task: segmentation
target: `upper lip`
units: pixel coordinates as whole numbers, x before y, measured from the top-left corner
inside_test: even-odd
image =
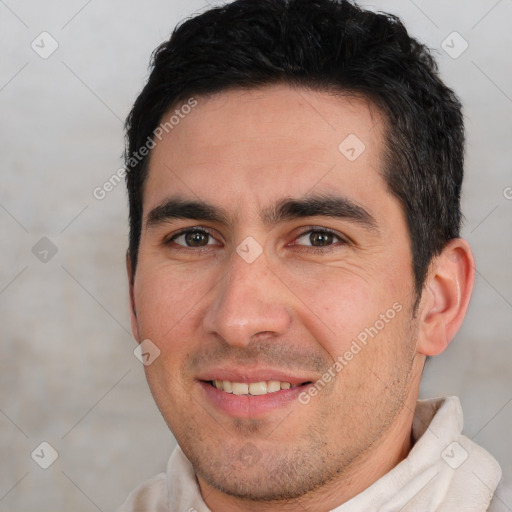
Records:
[[[251,383],[265,381],[273,381],[288,382],[291,384],[301,384],[316,380],[310,376],[296,373],[292,375],[289,371],[285,371],[277,369],[267,368],[231,368],[217,368],[206,371],[197,376],[198,380],[207,381],[211,381],[218,380],[243,383]]]

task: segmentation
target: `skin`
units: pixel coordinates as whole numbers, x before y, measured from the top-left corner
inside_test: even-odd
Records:
[[[402,208],[382,179],[385,121],[379,110],[366,100],[279,85],[249,90],[235,90],[197,98],[199,104],[154,147],[143,199],[143,223],[137,268],[134,275],[127,259],[132,309],[132,330],[138,343],[148,338],[161,350],[160,356],[145,369],[148,383],[160,411],[195,470],[204,500],[213,512],[289,510],[328,511],[360,493],[406,457],[411,447],[411,425],[425,358],[443,351],[458,329],[467,307],[474,276],[472,255],[465,240],[453,240],[432,263],[417,312],[413,314],[415,296],[409,235]],[[198,377],[218,366],[256,371],[266,366],[317,381],[350,347],[356,336],[375,323],[395,304],[402,308],[306,405],[295,399],[267,413],[232,415],[218,408],[206,395]],[[328,194],[342,196],[364,209],[375,220],[372,228],[355,219],[316,214],[271,222],[264,214],[281,201]],[[149,213],[170,198],[205,202],[224,211],[224,220],[173,218],[148,223]],[[352,162],[337,147],[351,133],[365,144],[365,150]],[[235,250],[248,237],[255,239],[263,252],[249,264]],[[210,233],[186,237],[178,235],[183,228],[199,228]],[[311,233],[312,227],[332,230],[334,236]]]

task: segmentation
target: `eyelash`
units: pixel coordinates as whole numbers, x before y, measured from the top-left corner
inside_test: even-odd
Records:
[[[349,245],[351,241],[347,237],[337,233],[334,231],[326,228],[316,227],[310,227],[296,235],[295,240],[303,237],[311,233],[328,234],[332,235],[337,238],[337,242],[326,246],[320,247],[301,245],[297,246],[299,251],[317,254],[324,254],[333,250],[337,247],[342,246]],[[171,245],[178,237],[192,233],[201,233],[215,239],[211,232],[201,227],[193,227],[189,228],[185,228],[174,234],[163,243],[167,246]],[[173,248],[173,250],[200,253],[210,250],[210,245],[195,247],[184,246],[177,243]]]
[[[326,228],[320,227],[309,227],[297,235],[294,240],[296,240],[305,236],[312,233],[333,235],[337,240],[333,243],[326,246],[322,246],[316,247],[317,246],[297,245],[296,248],[301,252],[305,252],[317,254],[325,254],[326,252],[330,252],[341,246],[349,245],[349,239],[345,236],[341,235],[334,231]]]
[[[191,228],[185,228],[172,235],[172,236],[164,241],[164,245],[169,246],[173,243],[175,239],[183,235],[186,235],[190,233],[199,233],[207,235],[214,239],[212,234],[207,230],[203,228],[197,227],[193,227]],[[211,246],[209,245],[197,247],[189,247],[185,245],[176,244],[173,246],[173,250],[188,252],[192,251],[195,253],[201,253],[210,250]]]

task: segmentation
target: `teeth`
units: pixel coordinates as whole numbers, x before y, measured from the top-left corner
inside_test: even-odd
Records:
[[[281,383],[278,381],[268,381],[267,384],[267,392],[269,393],[279,391],[281,388]]]
[[[249,389],[249,385],[247,383],[243,383],[233,382],[232,385],[232,390],[233,394],[237,395],[248,394]]]
[[[251,383],[249,386],[249,394],[254,395],[260,395],[267,394],[267,386],[266,382],[262,381],[264,382]]]
[[[298,384],[290,384],[289,382],[271,381],[263,381],[251,383],[243,383],[219,380],[215,380],[211,382],[216,388],[225,392],[237,395],[248,395],[257,396],[297,387],[300,385]]]

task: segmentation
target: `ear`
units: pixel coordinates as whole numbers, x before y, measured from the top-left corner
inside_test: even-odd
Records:
[[[431,264],[427,278],[423,288],[419,311],[419,332],[417,349],[419,353],[428,356],[440,354],[446,349],[461,325],[467,310],[473,286],[475,274],[475,263],[469,244],[464,240],[459,238],[450,241],[440,254]]]
[[[129,286],[130,309],[131,325],[132,333],[136,341],[140,344],[138,325],[134,294],[134,282],[135,276],[132,267],[129,251],[127,251],[126,256],[126,264]]]

